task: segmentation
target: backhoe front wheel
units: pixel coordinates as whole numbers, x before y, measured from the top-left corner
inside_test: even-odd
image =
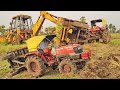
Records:
[[[21,41],[19,36],[14,36],[12,39],[12,43],[13,45],[18,44],[18,45],[21,44]]]
[[[28,59],[26,63],[26,67],[28,72],[34,77],[42,76],[44,74],[45,66],[41,58],[37,57],[32,57]]]

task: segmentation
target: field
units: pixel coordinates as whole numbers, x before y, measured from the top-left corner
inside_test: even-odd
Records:
[[[116,34],[111,34],[112,39],[120,39],[120,34],[118,33]]]
[[[87,63],[85,67],[78,72],[79,73],[73,76],[69,75],[66,76],[61,74],[60,74],[58,70],[54,71],[52,71],[49,67],[46,71],[45,75],[41,77],[37,78],[38,79],[105,79],[120,79],[120,64],[118,60],[117,62],[114,60],[106,60],[106,58],[112,53],[114,54],[119,53],[120,55],[120,34],[112,34],[112,40],[109,44],[97,43],[95,42],[90,44],[86,44],[82,46],[85,49],[83,50],[88,50],[86,49],[90,48],[92,52],[91,60],[88,62]],[[8,78],[9,74],[9,72],[12,70],[9,67],[9,63],[7,61],[3,60],[2,59],[2,55],[3,57],[6,53],[8,51],[23,47],[25,46],[25,44],[21,45],[11,45],[5,46],[5,44],[3,43],[1,44],[0,45],[0,78]],[[12,77],[12,79],[35,79],[26,71],[23,72]],[[120,58],[119,59],[120,61]]]

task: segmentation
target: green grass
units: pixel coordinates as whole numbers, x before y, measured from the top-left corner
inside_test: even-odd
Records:
[[[4,60],[5,61],[0,60],[0,78],[6,78],[8,75],[9,71],[11,71],[11,69],[9,67],[9,63],[8,62]]]
[[[3,56],[4,55],[9,51],[13,50],[26,46],[25,44],[19,45],[5,45],[4,43],[0,43],[0,56]]]
[[[25,44],[19,45],[7,45],[4,43],[0,43],[0,78],[4,78],[8,76],[9,71],[11,71],[10,67],[9,69],[9,64],[6,60],[2,60],[2,58],[5,54],[6,55],[7,52],[13,50],[20,48],[25,46]]]
[[[120,33],[114,33],[116,34],[111,34],[112,39],[120,39]]]
[[[120,39],[115,39],[117,40],[112,40],[110,43],[110,45],[115,46],[120,46]]]

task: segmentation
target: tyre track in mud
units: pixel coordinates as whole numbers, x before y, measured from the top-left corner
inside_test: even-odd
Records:
[[[120,56],[114,56],[118,59],[116,60],[110,56],[112,55],[110,54],[120,54],[120,46],[115,47],[108,44],[107,45],[103,44],[105,45],[100,44],[102,45],[95,43],[97,44],[91,44],[90,46],[92,51],[91,62],[90,60],[84,68],[83,68],[79,74],[81,78],[86,79],[120,79]]]

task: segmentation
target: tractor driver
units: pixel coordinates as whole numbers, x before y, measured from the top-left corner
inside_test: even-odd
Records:
[[[40,44],[40,46],[39,44],[40,49],[46,49],[48,46],[48,42],[45,38]]]
[[[93,27],[94,31],[100,31],[100,27],[95,24],[94,25]]]
[[[93,28],[96,34],[101,34],[101,28],[95,24],[94,24]]]

